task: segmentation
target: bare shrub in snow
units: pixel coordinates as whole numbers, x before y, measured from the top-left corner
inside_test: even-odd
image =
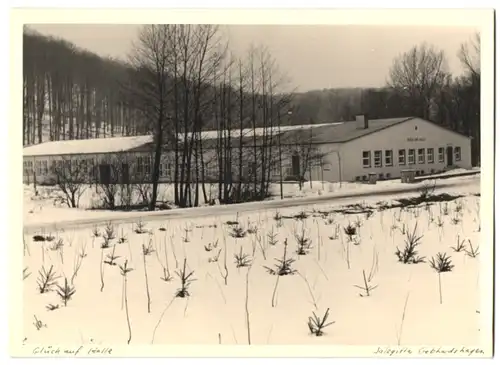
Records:
[[[166,282],[172,281],[172,277],[170,273],[169,267],[168,252],[167,245],[167,241],[166,237],[164,237],[163,242],[163,249],[165,264],[162,263],[158,254],[158,250],[154,250],[155,253],[158,261],[162,267],[163,271],[163,277],[160,277],[160,279]]]
[[[128,273],[132,271],[133,269],[129,267],[128,266],[128,260],[125,260],[124,264],[123,266],[119,265],[120,271],[120,273],[123,277],[123,290],[124,300],[126,315],[128,329],[129,335],[128,339],[127,344],[131,344],[130,343],[132,336],[131,326],[130,321],[128,305],[127,286],[127,279]]]
[[[444,226],[444,222],[441,216],[438,216],[436,222],[436,224],[438,228],[442,228]]]
[[[416,249],[421,243],[423,236],[419,236],[416,234],[417,222],[414,227],[413,232],[407,231],[406,236],[405,242],[405,246],[402,251],[398,246],[396,253],[395,254],[398,258],[399,262],[406,264],[416,264],[421,263],[425,261],[425,257],[418,256],[418,252]]]
[[[147,300],[147,308],[149,314],[151,310],[151,302],[150,295],[148,278],[147,269],[147,263],[146,256],[149,256],[154,250],[152,246],[152,241],[150,238],[148,246],[143,245],[142,243],[143,262],[144,268],[145,281]]]
[[[328,213],[326,217],[324,218],[325,222],[325,224],[331,225],[335,223],[335,219],[333,214]]]
[[[86,243],[79,252],[75,254],[75,258],[73,266],[73,273],[71,279],[71,285],[73,285],[74,281],[74,280],[77,276],[82,264],[85,257],[87,257],[86,248]]]
[[[67,306],[67,302],[72,299],[73,295],[77,292],[73,285],[69,284],[67,278],[65,278],[64,281],[64,286],[57,284],[57,293],[64,305],[65,306]]]
[[[187,226],[187,224],[183,230],[184,230],[183,242],[186,243],[190,242],[189,234],[192,230],[192,228]]]
[[[267,233],[267,241],[268,245],[273,246],[274,246],[278,243],[278,239],[277,238],[278,234],[274,232],[274,227],[271,227],[271,231]]]
[[[141,220],[135,223],[135,225],[134,232],[138,234],[142,234],[147,233],[147,230],[145,229],[146,225],[146,223]]]
[[[119,256],[115,256],[115,252],[116,246],[113,246],[113,249],[111,254],[107,254],[106,256],[107,260],[105,260],[102,262],[111,266],[115,266],[117,265],[115,261],[119,258],[121,257]]]
[[[369,283],[369,282],[366,277],[365,270],[363,270],[363,285],[361,286],[357,285],[353,285],[356,287],[362,290],[363,290],[364,294],[358,294],[362,297],[368,297],[372,291],[378,287],[378,285],[372,286]]]
[[[339,238],[340,230],[340,225],[338,224],[337,223],[333,229],[333,233],[329,237],[330,240],[337,240]]]
[[[348,226],[344,227],[344,232],[348,237],[349,241],[353,242],[353,237],[356,235],[357,231],[357,227],[351,223],[349,223]]]
[[[464,251],[466,248],[465,243],[465,239],[461,240],[460,241],[460,236],[457,236],[457,242],[455,246],[451,246],[451,248],[453,251],[458,253]]]
[[[422,186],[419,189],[419,197],[421,201],[425,200],[431,196],[434,192],[436,187],[436,179],[431,179],[433,180],[428,180],[424,181]]]
[[[287,258],[287,247],[288,245],[285,239],[284,246],[284,250],[283,257],[279,259],[275,259],[278,263],[279,264],[275,264],[275,269],[272,269],[266,266],[263,267],[272,275],[276,275],[280,276],[291,275],[295,274],[297,271],[290,266],[295,262],[295,260],[290,258]]]
[[[312,243],[311,239],[306,236],[306,232],[304,228],[302,228],[301,233],[295,233],[294,235],[297,245],[297,251],[296,251],[298,255],[307,255],[307,254],[312,247]]]
[[[441,215],[447,216],[448,214],[449,216],[449,207],[447,202],[443,202],[445,203],[440,204],[440,211]]]
[[[433,256],[429,263],[432,269],[434,269],[438,275],[439,284],[439,288],[440,304],[442,304],[442,291],[441,278],[441,274],[447,272],[451,272],[454,267],[451,260],[451,257],[444,253],[437,253],[435,259]]]
[[[46,270],[44,266],[39,272],[39,276],[37,280],[38,291],[42,294],[51,291],[56,284],[56,282],[59,277],[54,270],[53,266],[52,264],[48,270]]]
[[[189,273],[186,267],[187,263],[187,259],[184,259],[184,263],[182,268],[176,272],[181,281],[181,288],[179,288],[176,292],[175,297],[184,298],[190,296],[189,288],[191,283],[197,279],[192,278],[194,271],[190,271]]]
[[[236,225],[232,225],[231,228],[230,233],[229,233],[231,237],[236,238],[242,238],[246,236],[247,232],[240,224]]]
[[[319,337],[324,335],[324,329],[329,326],[335,323],[334,321],[330,322],[327,322],[327,321],[329,314],[329,308],[328,308],[322,317],[317,316],[313,311],[313,316],[308,318],[308,326],[310,333],[314,335]]]
[[[258,230],[258,226],[255,224],[251,224],[249,220],[248,222],[247,225],[247,233],[253,235],[257,234]]]
[[[102,248],[100,249],[106,249],[110,247],[111,247],[111,241],[107,236],[103,235],[103,240],[100,247]]]
[[[63,199],[67,206],[71,208],[77,208],[81,197],[87,188],[88,187],[87,183],[89,178],[89,167],[86,159],[70,159],[62,158],[62,160],[54,161],[54,164],[52,168],[56,178],[56,183],[57,185],[64,195]]]
[[[294,215],[294,218],[297,220],[304,220],[308,218],[310,216],[303,210],[298,213],[299,214]]]
[[[241,245],[239,253],[235,254],[234,255],[235,263],[237,268],[246,267],[250,266],[252,262],[250,255],[243,253],[243,249]]]
[[[211,257],[209,257],[208,261],[209,263],[213,263],[218,262],[220,255],[222,251],[222,249],[219,249],[217,252],[217,254]]]
[[[266,254],[269,247],[266,240],[262,237],[264,236],[257,235],[256,240],[258,244],[260,250],[265,261],[266,259],[267,261],[267,256]]]
[[[62,239],[58,239],[58,240],[52,243],[49,247],[50,250],[53,251],[57,251],[61,249],[64,245],[63,241]]]
[[[273,219],[276,223],[276,228],[277,226],[279,228],[283,226],[283,217],[279,211],[276,211],[275,216],[274,214]]]
[[[227,243],[225,235],[223,235],[223,249],[224,253],[223,260],[223,265],[224,271],[221,270],[219,266],[219,268],[221,276],[224,280],[225,285],[227,286],[228,284],[228,273],[229,275],[227,264]]]
[[[359,216],[358,217],[357,215],[356,220],[354,224],[355,226],[358,230],[362,227],[363,223]]]
[[[109,241],[111,241],[116,238],[115,229],[114,225],[110,222],[112,221],[108,221],[104,229],[103,238]]]
[[[126,243],[128,239],[127,240],[127,236],[124,233],[122,228],[120,236],[118,237],[118,241],[116,241],[120,244]]]
[[[465,251],[466,255],[472,258],[474,258],[478,256],[479,254],[479,246],[478,246],[475,248],[473,247],[471,242],[469,238],[468,243],[469,241],[469,249],[465,249]]]
[[[207,246],[206,244],[205,247],[204,245],[205,251],[209,252],[218,247],[218,239],[213,242],[214,243],[209,242]]]

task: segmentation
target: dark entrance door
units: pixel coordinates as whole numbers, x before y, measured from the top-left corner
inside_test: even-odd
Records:
[[[109,164],[102,164],[100,165],[99,166],[99,180],[101,184],[106,185],[110,184],[111,182],[111,169]]]
[[[300,157],[297,155],[293,155],[292,158],[292,174],[295,178],[299,179],[300,177]]]
[[[447,148],[447,166],[452,166],[453,164],[453,147],[449,146]]]

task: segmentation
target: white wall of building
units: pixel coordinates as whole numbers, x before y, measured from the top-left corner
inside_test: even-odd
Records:
[[[399,177],[401,170],[410,168],[421,171],[425,174],[446,170],[452,167],[471,169],[471,140],[464,136],[447,130],[422,119],[417,118],[345,143],[340,147],[343,167],[343,181],[354,181],[357,176],[363,177],[372,172],[385,177]],[[363,167],[363,151],[370,151],[370,167]],[[452,166],[447,166],[447,147],[453,147],[453,157]],[[375,151],[382,151],[382,156],[381,166],[375,166]],[[392,166],[385,161],[386,150],[392,150]],[[398,160],[399,150],[405,150],[405,164],[400,164]],[[415,164],[409,164],[409,153],[411,149],[415,150]],[[424,162],[418,160],[418,149],[424,149]],[[444,148],[444,160],[439,160],[439,148]],[[429,160],[428,149],[433,149],[433,162]],[[455,146],[460,148],[460,156],[455,156]]]

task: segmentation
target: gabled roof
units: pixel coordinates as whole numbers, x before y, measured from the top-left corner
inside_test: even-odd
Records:
[[[137,148],[149,143],[153,140],[151,135],[143,135],[141,136],[113,137],[109,138],[103,138],[75,140],[52,141],[30,146],[23,149],[23,156],[45,156],[58,155],[81,154],[89,154],[112,153],[126,151]]]
[[[465,137],[470,138],[449,128],[420,118],[410,117],[403,118],[377,119],[369,119],[368,128],[363,128],[353,121],[334,123],[310,125],[284,126],[279,129],[279,138],[277,128],[267,128],[268,137],[272,133],[273,143],[277,144],[278,137],[283,145],[292,144],[316,144],[345,143],[414,119],[419,119],[432,124],[437,127],[442,128]],[[43,143],[23,148],[23,156],[41,156],[79,154],[89,154],[112,153],[128,151],[151,151],[153,140],[152,135],[143,135],[141,136],[102,138],[96,139],[55,141]],[[265,128],[259,128],[256,132],[256,136],[254,141],[253,130],[246,129],[241,133],[237,130],[231,130],[231,145],[234,149],[240,145],[240,133],[242,135],[241,143],[245,146],[262,145]],[[218,131],[202,131],[203,148],[208,149],[216,148],[218,143],[217,139]],[[182,136],[178,136],[181,144],[182,144]]]
[[[328,125],[320,128],[315,129],[284,132],[282,135],[282,140],[292,142],[301,140],[305,140],[309,143],[317,144],[334,143],[344,143],[364,136],[393,126],[415,118],[413,117],[408,117],[404,118],[378,119],[368,121],[368,128],[363,128],[353,121]]]

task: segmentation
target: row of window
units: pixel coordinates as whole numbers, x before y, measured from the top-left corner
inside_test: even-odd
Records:
[[[94,159],[90,158],[89,159],[67,160],[55,160],[50,163],[46,160],[38,160],[34,162],[30,160],[23,161],[24,171],[25,175],[30,175],[34,171],[37,176],[43,176],[55,174],[57,170],[61,170],[63,163],[70,173],[77,175],[84,176],[88,175],[92,176],[96,173]],[[136,163],[135,168],[138,175],[147,175],[151,174],[152,168],[152,158],[149,156],[136,156]],[[168,162],[161,162],[159,169],[160,177],[171,177],[173,174],[173,164]],[[205,163],[204,170],[207,176],[216,176],[219,172],[217,164],[212,161]],[[248,176],[253,176],[256,172],[255,162],[249,162],[244,170]],[[291,161],[284,161],[283,165],[284,171],[284,175],[291,175],[293,171]],[[272,168],[272,174],[279,177],[280,171],[278,163],[273,163]],[[313,160],[315,166],[321,165],[321,159],[319,158]],[[296,162],[300,167],[300,161]],[[35,167],[33,169],[33,162]]]
[[[435,148],[420,148],[418,149],[408,149],[408,153],[405,149],[398,149],[398,164],[401,166],[416,164],[415,157],[415,152],[417,152],[417,164],[431,164],[435,163]],[[388,167],[393,166],[393,150],[377,150],[373,152],[373,167],[382,167],[382,152],[384,152],[384,166]],[[362,157],[363,167],[368,168],[372,167],[372,151],[362,151]],[[438,147],[438,163],[445,163],[445,147]],[[458,146],[454,148],[454,161],[461,161],[461,148]]]

